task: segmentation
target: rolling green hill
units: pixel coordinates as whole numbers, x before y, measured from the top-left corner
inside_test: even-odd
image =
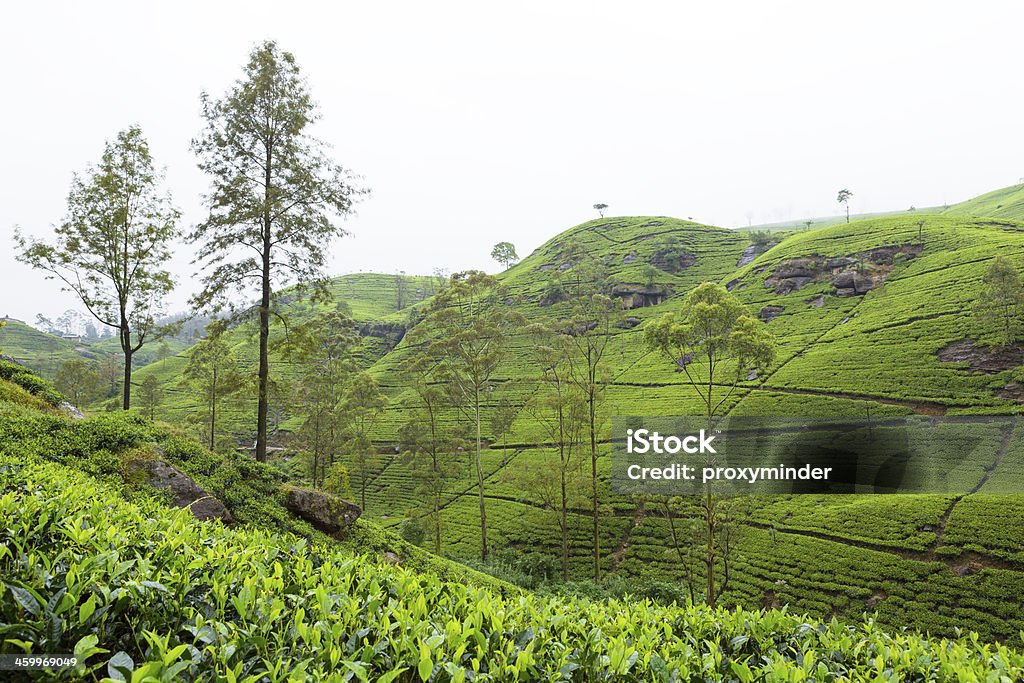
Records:
[[[1024,184],[1018,184],[990,192],[951,206],[942,213],[953,215],[967,215],[1009,220],[1024,220]]]
[[[0,352],[20,362],[30,366],[44,376],[52,377],[63,362],[75,358],[97,358],[107,354],[97,354],[86,346],[79,343],[40,331],[22,322],[10,320],[0,330]]]
[[[1005,220],[917,212],[842,224],[791,235],[763,253],[744,233],[663,217],[608,218],[585,223],[555,237],[500,277],[511,303],[530,322],[562,316],[566,305],[548,297],[550,276],[571,267],[564,254],[570,242],[580,243],[606,263],[616,296],[633,305],[624,324],[613,331],[608,350],[610,380],[603,406],[605,416],[689,414],[700,410],[695,394],[663,360],[643,349],[643,323],[679,306],[687,291],[703,281],[721,282],[764,320],[779,340],[779,357],[767,374],[746,380],[724,408],[732,415],[920,415],[1019,414],[1018,362],[988,359],[969,311],[989,260],[1000,253],[1020,264],[1024,253],[1024,226]],[[866,612],[888,627],[911,627],[949,636],[965,624],[988,638],[1011,639],[1024,627],[1018,596],[1024,585],[1024,508],[1013,498],[984,494],[985,473],[998,465],[1001,451],[1024,436],[1016,433],[986,443],[983,459],[963,474],[973,493],[953,496],[781,496],[751,498],[740,524],[731,580],[722,602],[750,608],[785,604],[823,618],[834,616],[856,621]],[[536,391],[538,375],[531,337],[516,336],[485,408],[485,432],[491,411],[504,398],[520,408],[505,447],[489,433],[484,468],[492,544],[506,557],[555,561],[559,545],[556,516],[537,479],[553,456],[535,417],[521,408]],[[407,328],[418,306],[438,285],[429,278],[408,278],[410,296],[398,306],[396,276],[365,274],[335,279],[336,301],[344,301],[367,333],[362,362],[389,395],[390,403],[373,436],[379,446],[365,514],[389,528],[426,511],[409,458],[394,453],[410,392],[398,368],[411,349],[407,341],[375,334]],[[611,495],[606,441],[601,460],[602,568],[615,576],[681,584],[683,571],[671,544],[669,523],[656,503]],[[462,477],[446,496],[441,548],[448,556],[469,560],[480,553],[475,482],[467,459]],[[178,383],[188,351],[138,371],[136,382],[154,372],[170,394],[160,416],[179,425],[196,409],[196,396]],[[571,575],[580,581],[590,575],[589,498],[581,475],[572,486]],[[255,367],[255,336],[245,323],[228,335],[239,362]],[[226,425],[244,440],[251,432],[251,401],[227,407]],[[300,321],[314,312],[304,301],[291,301],[287,312]],[[285,409],[280,414],[280,444],[297,419]],[[279,363],[275,372],[287,378],[290,368]]]
[[[939,352],[958,341],[979,336],[967,312],[987,262],[997,252],[1016,259],[1024,255],[1024,229],[1013,222],[916,215],[874,219],[795,235],[739,268],[746,244],[739,234],[668,219],[619,219],[590,222],[554,239],[501,277],[529,320],[558,315],[558,308],[538,305],[546,272],[561,266],[558,249],[570,238],[583,239],[611,264],[616,283],[641,290],[643,264],[656,254],[659,237],[673,233],[697,258],[680,273],[661,273],[655,286],[670,294],[663,303],[630,311],[639,324],[615,332],[611,347],[613,380],[606,395],[608,415],[684,415],[699,408],[690,389],[641,343],[642,321],[676,307],[686,289],[706,279],[728,285],[753,311],[767,318],[780,343],[780,357],[770,373],[745,384],[727,409],[748,415],[1017,413],[1020,403],[1004,395],[1016,368],[973,373],[965,361],[942,361]],[[1024,626],[1013,596],[1021,584],[1024,519],[1016,504],[1001,497],[971,496],[866,497],[761,499],[752,501],[736,575],[725,599],[747,606],[781,603],[822,615],[873,613],[884,624],[913,626],[944,634],[967,622],[992,637],[1011,637]],[[520,414],[508,439],[511,453],[493,446],[485,457],[491,525],[498,546],[557,555],[556,517],[534,482],[551,450],[532,445],[542,441],[538,425],[528,414]],[[605,572],[680,580],[678,561],[670,552],[668,524],[658,510],[611,495],[604,480],[607,514],[602,521]],[[420,510],[413,494],[415,475],[400,457],[384,458],[373,484],[368,513],[390,524]],[[468,466],[465,481],[448,503],[443,546],[454,556],[471,558],[478,550],[474,489]],[[371,368],[393,399],[377,436],[382,443],[395,442],[402,419],[403,384],[395,369],[406,349],[400,345]],[[503,394],[520,404],[533,390],[529,342],[515,341],[492,404]],[[574,499],[572,562],[576,578],[588,576],[588,500],[581,485]],[[829,259],[864,273],[866,291],[835,293]],[[968,474],[979,486],[1000,449],[996,439],[986,460]],[[813,270],[807,283],[780,277],[797,264]]]
[[[746,226],[739,226],[735,229],[746,232],[757,231],[777,232],[804,231],[808,228],[806,221],[811,219],[810,231],[847,223],[847,217],[843,214],[791,220]],[[889,211],[855,214],[851,214],[850,221],[856,221],[887,217],[921,214],[930,214],[943,213],[943,207],[924,207],[911,210]]]

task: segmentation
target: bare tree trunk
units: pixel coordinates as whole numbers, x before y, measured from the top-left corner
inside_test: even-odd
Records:
[[[477,387],[474,392],[476,427],[476,468],[479,498],[479,503],[481,534],[481,542],[482,546],[481,551],[482,560],[486,562],[488,555],[486,511],[484,493],[484,482],[482,470],[481,455],[481,435],[480,412],[480,403],[479,388]]]
[[[271,217],[270,206],[272,191],[272,155],[270,143],[266,151],[264,186],[263,221],[262,269],[261,280],[262,289],[259,311],[259,352],[257,434],[255,457],[259,462],[267,461],[267,424],[269,401],[269,352],[268,348],[271,289]]]
[[[601,578],[600,557],[600,535],[597,467],[596,438],[596,410],[593,383],[592,381],[588,399],[589,405],[590,440],[592,472],[592,489],[593,505],[592,509],[593,521],[594,549],[594,572],[595,582],[600,582]]]
[[[124,352],[123,401],[123,410],[128,411],[130,408],[131,384],[132,364],[133,352],[129,346]]]

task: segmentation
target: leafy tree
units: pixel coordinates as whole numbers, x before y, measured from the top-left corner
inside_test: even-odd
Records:
[[[193,347],[183,374],[183,382],[199,391],[202,401],[205,418],[209,425],[208,444],[212,451],[215,447],[215,441],[218,409],[222,401],[239,392],[246,386],[246,377],[239,367],[230,348],[222,337],[226,327],[223,321],[217,321],[208,326],[208,336]]]
[[[608,208],[608,205],[603,203],[594,203],[593,208],[599,212],[599,216],[603,218],[604,216],[604,210]]]
[[[408,284],[405,271],[398,271],[395,276],[396,294],[396,310],[400,311],[408,304]]]
[[[370,433],[388,402],[375,379],[363,371],[351,378],[342,397],[339,409],[345,421],[344,434],[346,447],[351,455],[350,475],[356,476],[359,481],[360,505],[366,511],[366,489],[374,464],[374,452]]]
[[[119,388],[119,382],[121,381],[123,373],[123,366],[116,356],[110,355],[103,358],[100,364],[100,373],[104,382],[109,388],[107,392],[108,397],[117,395]]]
[[[842,204],[845,206],[846,214],[846,222],[850,223],[849,203],[849,199],[853,196],[852,192],[844,188],[839,191],[837,195],[837,202]]]
[[[641,270],[644,280],[644,285],[648,288],[654,288],[661,273],[659,269],[651,264],[648,263],[643,266]]]
[[[720,285],[705,282],[690,292],[679,309],[650,321],[644,328],[645,340],[649,347],[666,355],[697,393],[705,407],[705,414],[710,420],[732,395],[739,382],[752,370],[763,370],[774,360],[775,340],[763,323],[756,320],[739,300]],[[727,388],[725,395],[717,398],[715,391],[719,388]]]
[[[149,340],[166,332],[155,323],[164,298],[173,287],[171,275],[161,267],[170,259],[169,244],[177,233],[176,223],[181,213],[171,205],[169,196],[159,191],[160,176],[155,169],[148,145],[139,127],[133,126],[118,134],[115,140],[107,143],[99,165],[88,169],[84,176],[75,175],[68,198],[68,213],[63,222],[55,228],[55,242],[51,244],[30,239],[16,232],[19,260],[60,280],[64,290],[74,292],[97,321],[118,331],[123,357],[123,410],[130,409],[132,356]]]
[[[73,358],[64,362],[57,371],[54,380],[57,387],[68,399],[75,406],[81,406],[99,394],[103,387],[103,380],[94,364],[82,358]]]
[[[207,129],[192,144],[202,170],[212,176],[212,189],[207,198],[210,214],[188,237],[199,246],[197,259],[207,271],[202,291],[192,299],[197,308],[224,309],[231,295],[258,291],[259,349],[256,459],[266,461],[270,371],[269,344],[271,315],[277,315],[275,294],[286,281],[296,281],[300,292],[310,286],[317,297],[326,297],[326,282],[322,272],[331,240],[347,234],[335,219],[351,213],[353,204],[365,191],[354,187],[354,177],[326,156],[324,144],[310,135],[308,128],[318,117],[315,105],[293,55],[279,49],[274,42],[266,42],[253,49],[242,80],[237,81],[223,98],[214,100],[204,92],[201,102]]]
[[[348,470],[341,461],[331,464],[326,470],[322,484],[323,490],[335,496],[342,498],[352,498],[352,493]]]
[[[340,404],[345,386],[356,369],[354,353],[361,342],[354,322],[342,306],[334,310],[318,314],[304,324],[292,328],[280,347],[285,357],[302,370],[294,386],[294,404],[304,420],[295,437],[311,456],[311,470],[313,487],[324,483],[344,443],[344,421]],[[351,473],[346,467],[346,478]]]
[[[503,445],[502,466],[504,467],[507,461],[507,437],[510,432],[515,420],[517,416],[517,411],[513,403],[509,400],[507,396],[502,396],[497,403],[492,412],[490,423],[491,432],[495,438],[503,439]]]
[[[562,352],[568,363],[568,380],[582,396],[586,406],[585,423],[589,446],[593,533],[594,580],[599,582],[601,578],[600,559],[600,504],[597,469],[598,447],[605,418],[602,409],[606,387],[610,380],[606,355],[614,326],[621,320],[621,301],[608,295],[609,285],[607,268],[602,261],[578,244],[570,244],[565,257],[571,266],[564,276],[570,304],[569,313],[561,338]]]
[[[1010,346],[1019,340],[1024,326],[1024,290],[1018,270],[1008,259],[1001,255],[997,255],[992,260],[983,277],[983,284],[974,308],[975,319],[981,328],[990,331],[997,344],[1002,347]]]
[[[496,244],[493,248],[491,254],[491,258],[508,269],[512,265],[519,260],[514,245],[510,242],[504,241]]]
[[[707,281],[690,292],[679,309],[651,321],[644,328],[645,340],[648,347],[667,356],[677,370],[683,373],[704,404],[709,430],[716,413],[732,395],[739,382],[750,370],[764,370],[774,361],[775,341],[764,325],[751,316],[745,306],[722,286]],[[716,498],[708,491],[704,497],[702,513],[704,517],[706,551],[704,560],[707,585],[705,598],[708,604],[714,606],[716,597],[716,567],[722,555],[716,551],[716,537],[722,533],[722,522]],[[725,395],[719,398],[714,393],[717,387],[728,387]]]
[[[413,330],[411,342],[426,344],[426,353],[438,364],[438,373],[449,388],[455,403],[475,425],[475,466],[479,501],[482,559],[486,561],[488,554],[486,508],[482,464],[481,407],[490,388],[492,379],[506,352],[505,343],[515,326],[522,323],[522,317],[503,303],[504,294],[495,278],[478,271],[467,271],[453,275],[449,286],[433,299],[423,322]]]
[[[164,393],[163,386],[158,378],[155,374],[149,373],[140,385],[139,396],[139,402],[144,414],[148,416],[150,422],[154,422],[156,413],[162,402]]]
[[[442,418],[453,401],[440,376],[441,367],[439,361],[420,348],[403,363],[402,371],[413,391],[414,398],[407,403],[405,414],[409,417],[399,430],[401,447],[407,461],[411,463],[416,483],[417,492],[426,496],[431,506],[429,515],[433,526],[434,552],[440,555],[442,534],[442,502],[459,473],[459,463],[455,456],[468,440],[461,432],[458,424]]]
[[[157,359],[160,363],[162,367],[165,363],[166,359],[173,355],[169,346],[166,341],[162,341],[157,348]]]
[[[583,446],[583,433],[587,420],[587,404],[584,397],[570,380],[569,364],[557,331],[542,328],[535,350],[536,358],[543,371],[541,387],[528,404],[527,408],[543,428],[548,441],[554,444],[558,454],[557,479],[552,478],[547,471],[537,473],[536,487],[549,504],[558,510],[558,521],[561,540],[561,570],[563,582],[569,580],[568,528],[569,492],[574,470],[578,470]]]

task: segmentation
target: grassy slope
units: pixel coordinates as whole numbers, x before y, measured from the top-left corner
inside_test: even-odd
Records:
[[[88,354],[97,356],[84,346],[57,336],[42,332],[26,324],[12,321],[0,328],[0,352],[13,358],[19,362],[30,366],[42,375],[52,377],[61,363],[71,359],[85,356],[75,348],[80,348]]]
[[[10,322],[0,329],[0,352],[32,368],[42,376],[53,379],[63,362],[77,358],[99,361],[108,356],[114,356],[120,361],[123,356],[118,339],[110,337],[94,342],[74,342],[36,329],[26,324],[15,322]],[[133,367],[137,369],[156,361],[160,342],[147,344],[133,356]],[[166,343],[172,354],[179,352],[188,346],[181,341],[176,339],[167,339]]]

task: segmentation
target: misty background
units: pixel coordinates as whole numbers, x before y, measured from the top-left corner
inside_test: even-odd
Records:
[[[52,316],[80,304],[13,258],[13,227],[44,238],[62,217],[72,174],[99,160],[106,139],[134,122],[140,124],[188,229],[205,216],[201,196],[207,186],[188,145],[202,128],[198,97],[204,89],[217,98],[237,79],[254,43],[269,38],[295,54],[324,116],[314,132],[333,146],[334,159],[361,175],[374,194],[345,225],[354,235],[335,245],[329,274],[363,271],[429,274],[434,268],[498,270],[488,256],[495,241],[512,240],[522,257],[565,228],[596,217],[592,204],[608,203],[607,215],[669,215],[726,227],[839,214],[836,191],[852,189],[851,213],[942,205],[1018,182],[1024,174],[1018,35],[1024,7],[1015,2],[940,2],[614,3],[582,2],[469,3],[319,3],[22,3],[6,6],[0,34],[4,163],[0,164],[0,312],[32,323],[37,312]],[[179,284],[168,309],[181,311],[194,288],[190,248],[181,244],[171,265]]]

